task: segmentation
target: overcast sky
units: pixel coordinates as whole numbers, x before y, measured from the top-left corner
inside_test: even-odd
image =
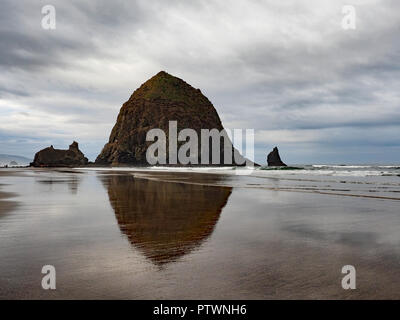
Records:
[[[2,0],[0,10],[0,153],[16,154],[32,158],[35,152],[52,144],[58,148],[67,148],[73,139],[79,141],[81,150],[93,161],[106,142],[121,106],[139,85],[161,70],[181,78],[203,92],[214,104],[226,128],[254,128],[256,133],[256,161],[265,163],[266,154],[277,144],[284,161],[291,163],[400,163],[400,1],[326,1],[322,0],[264,1],[106,1],[28,1]],[[357,15],[356,30],[344,30],[341,24],[343,16],[342,7],[347,4],[354,5]],[[56,30],[43,30],[41,23],[43,16],[41,8],[50,3],[56,8]]]

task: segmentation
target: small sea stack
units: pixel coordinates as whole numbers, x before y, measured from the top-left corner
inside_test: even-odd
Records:
[[[88,159],[84,155],[79,149],[78,143],[75,141],[70,145],[68,150],[56,149],[52,146],[46,148],[40,151],[35,154],[34,161],[29,165],[35,167],[66,167],[86,165],[88,164]]]
[[[274,147],[272,151],[268,154],[267,159],[268,166],[286,167],[287,165],[283,162],[282,161],[280,157],[278,148],[276,147]]]

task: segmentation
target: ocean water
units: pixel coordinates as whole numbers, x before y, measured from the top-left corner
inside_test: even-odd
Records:
[[[225,176],[223,180],[215,184],[233,187],[243,187],[269,190],[292,191],[325,194],[336,194],[344,196],[377,198],[400,199],[400,165],[296,165],[289,167],[252,167],[242,168],[228,167],[212,168],[202,167],[182,168],[164,167],[140,168],[95,168],[96,169],[87,168],[81,169],[84,171],[110,171],[129,172],[137,176],[141,176],[150,178],[146,173],[154,174],[162,172],[166,173],[187,174],[191,173],[204,174],[213,174]]]
[[[0,299],[18,299],[243,299],[400,299],[400,171],[398,166],[335,166],[313,165],[290,170],[215,168],[154,168],[0,169]],[[43,265],[54,265],[57,273],[57,290],[44,290],[41,286]],[[345,291],[341,285],[344,265],[354,265],[357,273],[357,289]]]

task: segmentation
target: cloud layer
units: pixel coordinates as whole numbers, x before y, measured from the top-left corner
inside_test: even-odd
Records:
[[[82,150],[93,160],[106,141],[122,104],[140,84],[159,71],[164,70],[201,89],[214,104],[227,128],[254,128],[256,132],[256,160],[263,163],[267,152],[275,145],[280,146],[283,158],[289,163],[399,162],[400,156],[400,79],[399,1],[352,1],[357,13],[356,30],[344,30],[341,26],[343,1],[235,1],[228,4],[224,1],[94,1],[86,3],[79,1],[51,1],[56,9],[57,30],[44,30],[41,26],[41,9],[48,1],[19,1],[5,0],[0,15],[0,152],[33,157],[34,152],[51,144],[64,149],[74,139],[80,142]]]

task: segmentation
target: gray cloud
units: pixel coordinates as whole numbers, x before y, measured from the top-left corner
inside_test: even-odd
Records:
[[[279,144],[288,162],[373,162],[378,161],[399,162],[400,144],[395,137],[400,133],[400,43],[399,39],[400,23],[398,16],[400,5],[399,1],[354,1],[357,12],[357,29],[346,31],[341,28],[342,6],[347,3],[339,1],[260,1],[227,3],[223,1],[93,1],[53,1],[57,14],[57,30],[41,29],[41,7],[49,2],[14,1],[5,0],[0,11],[0,127],[1,153],[13,153],[29,156],[38,148],[51,144],[66,147],[72,138],[79,141],[92,160],[106,141],[122,104],[139,85],[160,70],[165,70],[200,88],[215,105],[226,128],[256,128],[257,161],[263,162],[269,147]]]

